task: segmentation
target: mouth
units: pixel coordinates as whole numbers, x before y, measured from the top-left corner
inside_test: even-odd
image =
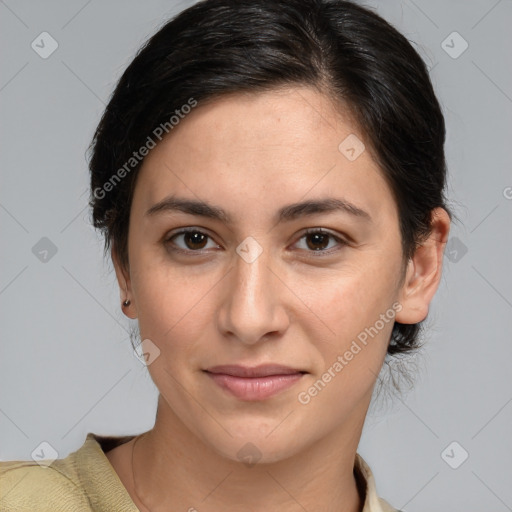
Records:
[[[257,401],[267,399],[282,392],[296,384],[307,372],[281,365],[270,364],[253,367],[249,367],[237,365],[226,365],[211,367],[204,371],[208,377],[224,391],[241,400],[248,401]]]
[[[267,364],[254,367],[249,367],[238,365],[225,365],[215,366],[207,369],[206,372],[214,374],[220,374],[229,375],[235,377],[255,378],[271,376],[286,375],[302,374],[307,372],[281,365],[275,364]]]

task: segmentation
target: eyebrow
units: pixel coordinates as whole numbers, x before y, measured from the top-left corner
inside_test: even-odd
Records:
[[[278,211],[274,219],[276,223],[291,221],[304,217],[322,213],[343,212],[371,223],[372,219],[368,212],[343,199],[335,198],[324,198],[326,199],[311,200],[290,204],[283,207]],[[180,211],[188,214],[207,218],[223,222],[228,225],[233,225],[233,218],[224,209],[206,202],[169,196],[152,206],[146,211],[145,216],[153,216],[166,212]]]

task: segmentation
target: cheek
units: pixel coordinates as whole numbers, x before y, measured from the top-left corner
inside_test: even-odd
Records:
[[[351,411],[360,406],[365,407],[366,401],[363,397],[369,397],[385,357],[394,322],[395,309],[393,307],[393,276],[376,274],[368,272],[346,275],[330,288],[330,293],[326,294],[325,289],[311,302],[311,309],[318,311],[323,323],[328,326],[330,331],[328,336],[314,336],[325,328],[317,327],[315,332],[310,331],[307,336],[315,343],[318,364],[315,367],[315,375],[308,379],[297,397],[300,404],[309,409],[311,418],[322,414],[325,418],[326,426],[344,421]]]
[[[389,264],[383,265],[384,258],[376,258],[374,266],[367,261],[361,262],[361,268],[355,268],[339,274],[337,279],[330,279],[330,286],[318,286],[316,295],[311,295],[310,308],[322,319],[322,324],[315,323],[316,327],[308,332],[307,336],[315,346],[317,357],[315,381],[324,379],[312,388],[303,390],[306,394],[303,400],[315,399],[316,405],[329,407],[329,403],[336,403],[339,397],[343,397],[344,405],[339,408],[335,414],[342,414],[346,407],[351,408],[371,389],[383,363],[394,324],[395,312],[393,305],[395,300],[396,276]]]
[[[341,272],[335,277],[329,277],[327,283],[321,285],[317,284],[316,288],[311,287],[307,292],[311,298],[308,305],[324,322],[329,329],[332,338],[338,340],[348,340],[372,325],[391,308],[394,299],[396,284],[396,274],[388,268],[384,269],[380,265],[362,264],[360,268],[354,268]]]
[[[151,339],[165,353],[171,355],[181,353],[194,353],[196,340],[200,340],[207,325],[211,325],[212,321],[211,300],[208,300],[208,293],[214,294],[215,283],[219,281],[219,277],[203,272],[199,278],[189,271],[185,272],[164,262],[157,263],[153,260],[146,265],[142,264],[136,267],[133,289],[137,299],[137,313],[141,339]],[[177,360],[171,356],[168,361]]]

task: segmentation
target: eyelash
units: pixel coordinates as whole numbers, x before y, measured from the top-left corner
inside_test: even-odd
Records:
[[[209,250],[196,250],[176,248],[173,243],[172,240],[177,237],[189,233],[198,233],[206,236],[211,240],[211,236],[197,228],[186,228],[167,236],[163,242],[165,246],[171,246],[170,250],[177,253],[188,254],[194,253],[198,255],[203,255]],[[332,233],[321,228],[308,228],[295,243],[296,243],[309,235],[316,234],[326,235],[335,240],[340,247],[347,246],[348,242]],[[320,257],[329,255],[340,250],[339,248],[333,250],[332,248],[327,250],[319,249],[321,250],[305,250],[306,252],[311,253],[310,255],[314,257]]]

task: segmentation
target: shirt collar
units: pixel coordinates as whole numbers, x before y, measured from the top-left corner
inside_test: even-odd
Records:
[[[97,512],[122,510],[124,512],[139,512],[139,510],[133,502],[129,494],[104,452],[100,443],[102,439],[113,439],[104,437],[88,432],[86,440],[82,448],[77,451],[77,470],[86,494],[90,502],[92,510]]]
[[[355,470],[356,478],[359,478],[363,485],[366,485],[364,505],[362,511],[363,512],[399,512],[383,499],[378,497],[375,480],[372,472],[369,466],[359,454],[356,454],[355,465]]]

